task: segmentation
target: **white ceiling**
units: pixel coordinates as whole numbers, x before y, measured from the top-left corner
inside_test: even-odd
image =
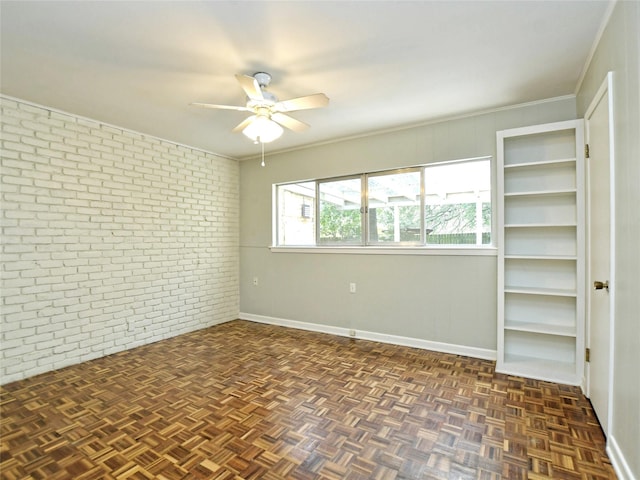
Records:
[[[289,131],[266,148],[273,151],[509,105],[573,94],[607,11],[608,0],[478,1],[99,1],[74,2],[48,1],[4,1],[0,4],[1,90],[4,94],[239,159],[258,153],[258,145],[230,130],[248,115],[243,112],[201,109],[188,105],[193,101],[244,106],[245,97],[233,75],[267,71],[274,76],[270,88],[281,100],[324,91],[332,100],[327,108],[297,112],[291,115],[312,126],[302,134]]]

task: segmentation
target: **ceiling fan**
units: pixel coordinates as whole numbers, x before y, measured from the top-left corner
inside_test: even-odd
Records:
[[[265,90],[271,80],[271,75],[264,72],[257,72],[252,76],[236,74],[237,79],[248,98],[246,106],[239,106],[221,105],[195,102],[190,105],[208,108],[233,110],[250,112],[253,114],[243,121],[231,131],[236,132],[241,131],[256,143],[268,143],[280,137],[283,131],[283,126],[291,130],[298,132],[308,129],[309,125],[294,118],[287,114],[294,111],[324,107],[329,104],[329,99],[323,92],[279,102],[275,95]]]

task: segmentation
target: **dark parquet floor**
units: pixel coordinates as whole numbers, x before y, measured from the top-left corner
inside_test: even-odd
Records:
[[[410,479],[610,479],[615,477],[606,453],[603,435],[589,403],[578,388],[494,373],[494,362],[239,321],[235,321],[2,386],[1,479],[165,479],[265,480]]]

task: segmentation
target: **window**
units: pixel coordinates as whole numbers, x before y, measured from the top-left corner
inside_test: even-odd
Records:
[[[360,177],[323,181],[318,182],[319,199],[319,214],[318,243],[335,245],[356,244],[361,244],[362,238],[361,181]]]
[[[491,245],[491,169],[489,157],[471,160],[441,163],[395,170],[367,173],[361,175],[276,185],[277,245],[282,246],[414,246],[437,245]]]
[[[304,182],[283,185],[279,185],[277,189],[278,221],[277,227],[278,237],[278,245],[315,245],[315,182]]]
[[[422,244],[421,231],[422,227],[421,216],[421,170],[414,170],[409,172],[397,173],[382,173],[367,175],[368,239],[368,244]]]
[[[491,201],[490,178],[490,163],[487,159],[480,161],[457,162],[425,167],[425,231],[427,244],[439,244],[456,245],[460,244],[481,245],[491,244]]]

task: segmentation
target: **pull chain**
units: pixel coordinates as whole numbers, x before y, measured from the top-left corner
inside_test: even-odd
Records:
[[[261,166],[263,167],[265,166],[264,155],[264,143],[260,142],[261,144],[262,157]]]

